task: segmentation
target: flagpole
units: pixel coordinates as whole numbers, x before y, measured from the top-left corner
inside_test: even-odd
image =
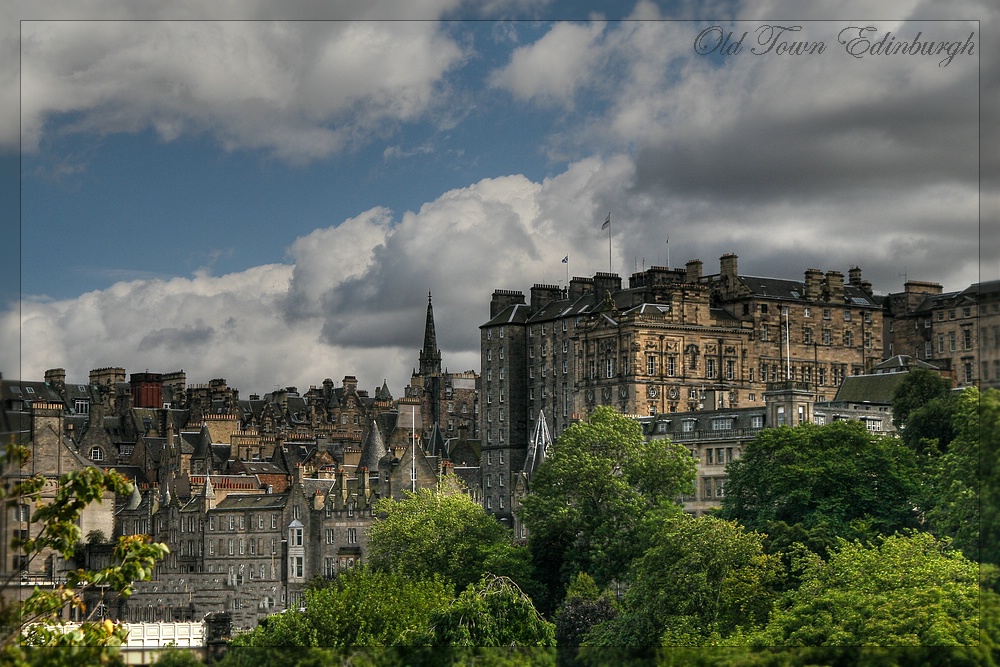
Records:
[[[609,273],[613,273],[612,254],[612,230],[611,215],[609,211],[607,221],[608,219],[609,243]]]

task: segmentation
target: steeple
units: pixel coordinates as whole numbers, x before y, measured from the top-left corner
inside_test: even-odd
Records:
[[[432,304],[431,301],[431,294],[429,291],[423,348],[419,355],[419,362],[420,366],[419,375],[424,376],[441,373],[441,354],[437,346]]]

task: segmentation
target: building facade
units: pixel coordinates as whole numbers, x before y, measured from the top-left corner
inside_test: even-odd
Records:
[[[845,377],[864,374],[883,358],[882,306],[857,267],[850,269],[848,282],[840,272],[808,269],[802,281],[739,275],[736,254],[722,255],[718,274],[704,275],[702,261],[692,260],[682,269],[655,267],[632,275],[626,288],[617,274],[599,273],[592,278],[573,278],[567,288],[535,284],[527,301],[522,291],[496,290],[492,296],[489,320],[481,326],[482,396],[480,435],[482,439],[484,498],[489,510],[512,523],[510,483],[523,468],[539,415],[545,414],[553,438],[599,405],[611,405],[623,413],[639,416],[763,406],[768,384],[786,381],[806,383],[814,388],[816,401],[830,400]]]

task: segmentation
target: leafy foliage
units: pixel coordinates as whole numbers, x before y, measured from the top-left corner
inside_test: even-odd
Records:
[[[428,631],[427,624],[431,614],[447,606],[452,598],[452,587],[440,578],[423,579],[398,571],[387,572],[360,568],[345,573],[325,586],[307,589],[304,610],[290,610],[270,616],[255,629],[234,638],[232,644],[238,647],[327,647],[404,646],[419,645]]]
[[[622,614],[616,619],[598,626],[587,638],[586,643],[599,646],[701,645],[728,636],[742,628],[752,628],[765,623],[774,597],[773,584],[782,572],[778,557],[764,553],[761,535],[747,531],[737,524],[712,517],[693,518],[683,515],[664,521],[651,547],[637,564],[634,579],[622,602]]]
[[[945,399],[949,396],[950,383],[937,372],[929,369],[917,368],[909,371],[896,389],[893,398],[893,423],[898,428],[906,424],[912,412],[937,399]]]
[[[561,588],[578,572],[588,572],[602,586],[624,576],[632,562],[643,553],[651,535],[650,515],[666,508],[677,508],[676,502],[682,494],[692,490],[695,471],[694,461],[686,449],[666,440],[645,441],[637,423],[607,407],[598,407],[586,421],[574,424],[565,430],[554,444],[547,458],[533,475],[529,494],[522,501],[520,517],[529,529],[529,546],[540,574],[550,587],[548,605],[561,598]]]
[[[509,578],[492,576],[485,577],[475,586],[471,585],[447,607],[432,614],[429,633],[424,637],[424,643],[436,646],[468,647],[537,646],[555,646],[554,626],[539,615],[530,599]]]
[[[957,436],[948,445],[946,453],[936,458],[930,468],[927,499],[930,508],[927,513],[927,519],[935,535],[952,539],[956,547],[962,549],[969,559],[980,560],[980,439],[985,436],[980,429],[981,396],[975,387],[970,387],[962,392],[954,401],[954,432]],[[996,401],[998,396],[994,392],[990,392],[982,401]]]
[[[728,480],[722,510],[722,517],[736,520],[751,530],[765,531],[777,521],[791,526],[801,524],[806,531],[822,526],[834,537],[856,537],[859,533],[886,534],[917,526],[914,504],[919,492],[920,477],[914,453],[895,438],[870,434],[860,422],[838,421],[822,426],[812,424],[763,430],[744,450],[743,456],[727,466]]]
[[[111,562],[107,567],[94,571],[80,569],[67,573],[66,581],[44,589],[37,586],[26,598],[19,600],[0,599],[0,658],[13,665],[42,664],[51,665],[102,664],[116,660],[114,649],[125,642],[128,633],[123,625],[109,620],[88,620],[72,628],[66,628],[61,618],[62,610],[68,607],[84,610],[83,595],[88,588],[107,587],[126,598],[132,593],[134,581],[150,579],[155,563],[169,553],[166,545],[151,542],[147,535],[133,535],[120,537],[113,550]],[[13,540],[12,547],[26,555],[29,562],[51,551],[66,559],[74,558],[82,537],[78,519],[85,508],[92,503],[101,501],[107,491],[126,496],[132,491],[132,484],[115,471],[105,472],[92,466],[60,475],[54,496],[47,503],[42,503],[42,490],[46,481],[43,475],[28,477],[12,476],[13,482],[0,489],[0,501],[6,508],[27,502],[37,505],[30,522],[39,526],[31,538]],[[0,457],[0,465],[5,470],[19,470],[28,461],[29,449],[9,444]],[[56,651],[28,651],[25,647],[47,647]]]
[[[613,620],[618,614],[617,604],[609,593],[601,594],[593,579],[585,573],[580,572],[571,582],[567,590],[566,598],[553,617],[555,628],[556,641],[560,649],[560,664],[573,664],[584,638],[593,627],[603,622]]]
[[[404,570],[412,576],[420,578],[440,577],[460,590],[479,581],[484,574],[508,576],[520,582],[528,581],[529,565],[526,550],[513,544],[513,534],[467,495],[456,478],[448,476],[437,489],[420,489],[413,493],[407,492],[403,500],[381,499],[374,508],[380,517],[369,529],[369,563],[372,568],[382,571]]]
[[[801,585],[778,604],[766,628],[752,640],[756,645],[926,646],[955,646],[976,644],[979,640],[979,591],[977,566],[945,543],[936,541],[929,533],[914,533],[886,537],[874,546],[843,542],[826,563],[814,554],[806,554]]]

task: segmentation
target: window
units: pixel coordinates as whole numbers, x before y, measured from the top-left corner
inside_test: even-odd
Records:
[[[752,415],[750,421],[751,428],[763,428],[763,415]]]
[[[505,334],[505,327],[501,326],[499,329],[499,336],[500,338],[504,338]]]
[[[766,323],[761,323],[761,335],[760,337],[761,341],[769,341],[769,325]]]
[[[963,329],[962,336],[963,334],[963,350],[970,350],[973,348],[972,335],[972,329],[967,327]]]
[[[764,314],[768,314],[768,304],[764,303],[765,304],[760,304],[760,312]]]
[[[303,546],[303,528],[292,528],[290,532],[290,544],[293,546]]]
[[[246,516],[242,515],[239,518],[239,524],[240,530],[244,530],[245,528],[245,517]]]
[[[505,359],[504,358],[504,347],[500,345],[498,352],[498,358],[501,360]]]
[[[722,417],[724,418],[712,418],[712,430],[718,431],[721,430],[728,430],[731,425],[731,420],[728,418]]]
[[[953,332],[949,332],[949,351],[954,352],[956,349],[956,332],[952,331]]]
[[[735,360],[730,359],[726,361],[726,379],[731,380],[735,379]]]
[[[89,414],[90,408],[90,402],[85,399],[75,399],[74,404],[74,409],[76,413],[84,415]]]
[[[325,544],[333,544],[335,541],[335,531],[331,528],[327,528],[325,531]]]
[[[304,575],[304,556],[293,556],[291,559],[291,567],[290,576],[297,578],[302,578]]]
[[[963,315],[961,315],[965,318],[967,318],[971,316],[971,307],[964,307],[963,310]]]
[[[810,327],[804,327],[803,332],[803,342],[806,344],[813,344],[813,329]]]
[[[276,514],[272,514],[271,517],[271,527],[272,529],[277,528],[277,519],[278,515]]]
[[[785,425],[785,415],[784,406],[777,406],[777,425],[780,426]]]
[[[851,321],[851,313],[849,310],[845,310],[844,313],[844,321]]]
[[[695,420],[688,419],[683,421],[682,422],[682,432],[693,432],[695,425]]]
[[[228,518],[229,530],[235,530],[235,516],[231,515]]]
[[[230,537],[228,540],[228,554],[230,555],[234,555],[234,540]]]
[[[102,461],[105,459],[103,450],[99,447],[91,447],[90,453],[90,457],[93,461],[98,462]]]
[[[615,360],[613,358],[609,358],[605,360],[606,370],[606,377],[610,378],[614,377],[615,364]]]
[[[830,320],[831,318],[831,310],[827,308],[823,310],[823,319],[826,320]]]
[[[26,522],[30,521],[30,509],[29,505],[23,503],[14,508],[14,521],[19,522]]]
[[[348,544],[356,544],[358,540],[357,539],[357,528],[348,528]]]
[[[832,341],[832,331],[828,328],[824,328],[822,332],[822,345],[831,345]]]
[[[674,376],[676,367],[676,356],[669,356],[667,359],[667,376]]]
[[[716,378],[716,360],[713,358],[707,358],[705,366],[706,374],[706,378]]]
[[[806,319],[807,318],[811,317],[811,310],[808,306],[803,309],[803,315]]]
[[[853,332],[848,330],[844,332],[844,346],[849,347],[853,347],[854,343],[854,337]]]
[[[264,521],[263,514],[259,514],[258,517],[258,529],[263,531],[264,527]]]

